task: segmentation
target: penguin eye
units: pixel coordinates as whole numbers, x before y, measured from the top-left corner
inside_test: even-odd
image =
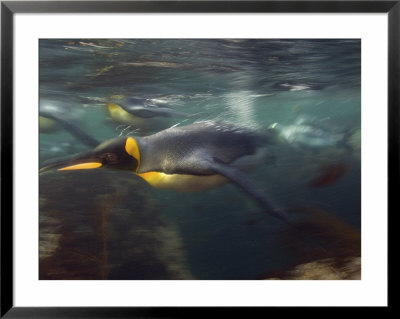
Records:
[[[116,163],[118,159],[117,156],[113,153],[107,153],[103,155],[103,160],[107,163]]]

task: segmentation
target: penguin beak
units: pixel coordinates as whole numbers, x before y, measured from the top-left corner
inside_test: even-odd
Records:
[[[86,163],[81,163],[73,165],[66,166],[66,167],[60,168],[57,170],[71,170],[88,169],[92,169],[97,168],[102,166],[102,163],[96,162],[90,162]]]
[[[52,170],[56,169],[60,171],[70,170],[91,169],[99,168],[103,165],[101,160],[98,158],[92,153],[87,153],[89,154],[82,155],[76,158],[50,163],[39,170],[39,173],[43,173]]]

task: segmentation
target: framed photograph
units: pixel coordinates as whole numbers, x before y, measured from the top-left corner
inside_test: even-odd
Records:
[[[1,6],[1,316],[8,318],[46,318],[69,317],[87,318],[180,317],[225,313],[227,307],[235,307],[235,312],[283,307],[297,310],[312,307],[388,307],[388,218],[395,202],[393,191],[399,176],[399,29],[400,7],[399,1],[2,1]]]

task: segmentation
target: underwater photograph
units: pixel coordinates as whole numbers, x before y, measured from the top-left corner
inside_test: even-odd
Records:
[[[39,280],[361,280],[361,39],[221,39],[39,39],[39,100],[38,111],[39,133]]]

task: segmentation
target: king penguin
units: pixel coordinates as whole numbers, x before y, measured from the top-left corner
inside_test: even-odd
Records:
[[[154,132],[172,125],[174,119],[178,118],[181,119],[189,119],[194,117],[198,114],[191,114],[179,111],[166,107],[157,105],[150,101],[150,100],[138,98],[129,98],[116,103],[112,101],[106,103],[106,108],[110,119],[114,122],[123,125],[130,125],[134,128],[146,132]]]
[[[241,189],[249,195],[264,209],[276,217],[290,223],[290,220],[285,210],[277,205],[263,193],[242,170],[255,164],[266,155],[264,150],[268,150],[268,136],[227,123],[204,121],[182,126],[171,127],[152,135],[140,137],[123,136],[106,141],[97,146],[94,150],[65,161],[60,162],[41,168],[40,173],[53,169],[57,169],[63,171],[84,169],[109,168],[120,169],[134,172],[154,187],[179,191],[200,191],[218,186],[229,181],[233,182]]]

